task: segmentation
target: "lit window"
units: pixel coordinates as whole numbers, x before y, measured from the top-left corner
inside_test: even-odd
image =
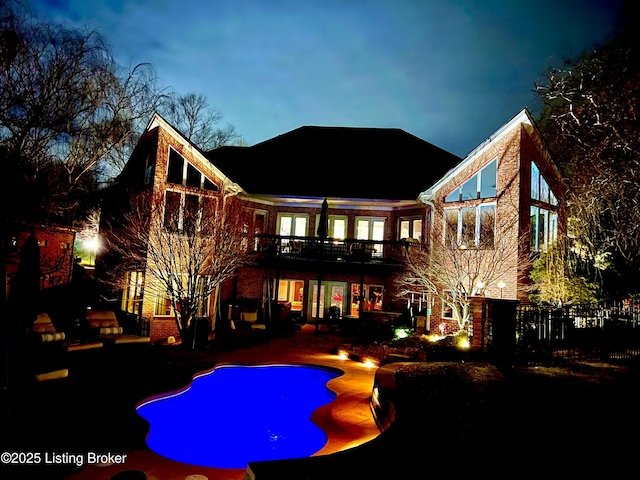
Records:
[[[307,215],[299,214],[288,214],[284,213],[278,215],[278,231],[280,236],[292,236],[303,237],[307,235],[307,227],[308,219]]]
[[[328,235],[330,238],[337,239],[341,240],[346,238],[347,234],[347,216],[329,215],[328,218],[328,228],[329,226]],[[319,225],[320,215],[316,215],[316,225]],[[316,232],[317,234],[317,227]]]
[[[443,296],[450,301],[448,302],[442,300],[442,318],[450,319],[454,319],[453,308],[451,304],[453,301],[453,295],[451,291],[445,290]]]
[[[380,218],[360,217],[356,219],[356,239],[361,240],[373,240],[380,241],[384,240],[385,224],[385,218]],[[373,257],[381,257],[383,254],[383,244],[376,244],[374,247]]]
[[[417,217],[415,218],[403,218],[399,220],[399,239],[414,239],[422,242],[422,234],[423,222],[421,217]]]

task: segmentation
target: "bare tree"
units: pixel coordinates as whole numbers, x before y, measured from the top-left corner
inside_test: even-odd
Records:
[[[564,66],[547,72],[534,89],[544,106],[539,123],[547,140],[571,186],[567,198],[574,240],[571,248],[580,255],[579,275],[588,274],[592,280],[601,281],[611,295],[634,293],[638,289],[637,278],[640,267],[640,188],[640,119],[638,115],[640,63],[640,50],[636,15],[627,15],[630,22],[628,29],[610,42],[587,53],[576,60],[567,60]]]
[[[224,115],[209,105],[206,97],[192,93],[182,95],[175,95],[167,99],[161,111],[172,124],[182,132],[185,137],[204,151],[208,151],[241,139],[233,126],[228,124],[222,128],[218,126]]]
[[[498,291],[499,281],[509,274],[522,275],[528,265],[528,251],[525,238],[518,235],[516,214],[506,215],[501,219],[495,217],[495,210],[487,209],[479,214],[485,217],[481,220],[479,234],[467,234],[464,230],[460,232],[457,223],[445,221],[443,229],[436,228],[430,245],[412,243],[408,243],[404,257],[404,269],[397,279],[400,296],[406,296],[412,293],[437,298],[451,309],[452,316],[461,330],[466,328],[470,320],[471,296],[482,295],[489,291]],[[437,208],[440,218],[446,218],[446,210]],[[519,261],[520,272],[514,272]]]
[[[129,70],[120,68],[113,59],[109,48],[95,31],[84,32],[38,19],[9,2],[3,2],[0,9],[0,157],[7,175],[0,203],[3,217],[31,221],[51,219],[72,219],[82,215],[100,182],[118,170],[142,121],[146,121],[157,106],[160,96],[155,86],[155,71],[150,65],[138,65]]]
[[[118,224],[101,230],[106,249],[112,258],[117,258],[117,263],[112,270],[109,281],[113,286],[127,288],[122,283],[126,272],[146,272],[144,288],[145,295],[167,299],[171,307],[179,333],[184,339],[189,333],[189,327],[203,309],[210,296],[219,285],[234,275],[239,268],[251,262],[253,257],[248,248],[244,215],[240,205],[236,198],[230,195],[224,195],[218,198],[206,197],[172,205],[171,200],[161,195],[144,193],[132,197],[131,207]]]

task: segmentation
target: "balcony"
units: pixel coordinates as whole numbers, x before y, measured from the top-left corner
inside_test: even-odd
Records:
[[[321,240],[317,237],[304,237],[269,235],[259,235],[254,238],[254,249],[263,253],[266,260],[297,261],[315,263],[319,261],[349,264],[359,264],[396,266],[400,264],[400,260],[406,245],[406,241],[388,241],[345,239],[331,239]]]

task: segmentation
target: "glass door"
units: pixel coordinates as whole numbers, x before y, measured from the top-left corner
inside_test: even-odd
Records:
[[[332,306],[339,307],[341,312],[344,314],[345,299],[347,290],[347,284],[344,282],[336,282],[328,281],[326,282],[322,282],[320,289],[320,318],[324,317],[325,310]],[[309,300],[309,317],[315,319],[317,315],[318,299],[318,294],[317,281],[309,281],[312,294]]]

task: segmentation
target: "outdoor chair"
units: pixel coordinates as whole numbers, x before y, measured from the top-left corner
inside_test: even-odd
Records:
[[[340,308],[336,306],[332,306],[328,308],[327,324],[330,330],[332,330],[335,328],[340,328],[341,324],[342,317]]]
[[[258,330],[265,330],[267,326],[263,323],[257,323],[258,317],[258,312],[241,312],[241,321],[249,323],[251,329]]]
[[[57,331],[50,317],[47,313],[40,313],[35,321],[31,330],[31,338],[41,343],[58,342],[64,341],[66,337],[65,333]]]
[[[115,312],[103,310],[88,310],[86,319],[90,330],[96,340],[100,340],[109,345],[132,344],[148,344],[150,341],[150,337],[143,336],[124,333],[124,329],[120,325],[117,319]]]
[[[29,333],[32,342],[32,346],[29,350],[27,362],[37,382],[66,378],[69,372],[66,363],[64,341],[66,337],[64,332],[57,331],[50,317],[47,313],[40,313],[37,317]]]

